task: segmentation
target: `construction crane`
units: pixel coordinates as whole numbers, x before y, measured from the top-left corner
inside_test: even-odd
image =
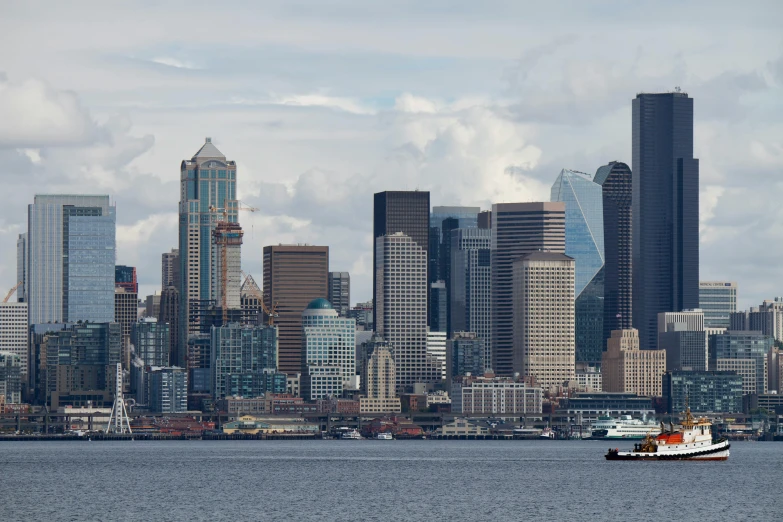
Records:
[[[23,281],[19,281],[14,287],[10,289],[10,290],[5,297],[3,301],[3,303],[7,303],[11,297],[22,284],[23,286]]]
[[[228,275],[227,266],[228,258],[227,253],[229,245],[241,245],[243,232],[238,224],[233,224],[229,222],[229,209],[227,204],[229,200],[225,200],[222,209],[214,206],[209,206],[209,213],[222,214],[222,219],[218,218],[216,227],[213,231],[213,235],[216,245],[221,245],[221,276],[220,285],[222,316],[222,324],[226,325],[228,321],[227,294],[228,284]],[[254,212],[260,209],[247,205],[243,206],[242,201],[236,201],[236,211],[240,210]]]
[[[263,291],[258,286],[253,277],[243,271],[240,272],[245,279],[242,285],[243,288],[257,298],[263,311],[267,315],[269,327],[274,325],[274,318],[277,318],[279,315],[277,311],[278,303],[272,304],[271,308],[265,305]]]

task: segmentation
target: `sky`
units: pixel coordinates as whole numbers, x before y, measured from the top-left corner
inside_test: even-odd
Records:
[[[243,268],[261,282],[263,245],[305,243],[330,246],[330,270],[351,272],[353,303],[371,299],[372,193],[387,190],[430,190],[432,205],[473,205],[489,208],[493,202],[548,201],[550,187],[563,167],[590,173],[611,160],[631,162],[631,100],[640,92],[664,92],[679,87],[695,99],[695,155],[700,161],[700,279],[737,281],[741,308],[783,294],[783,65],[783,1],[513,1],[361,1],[357,0],[283,1],[0,1],[0,177],[5,194],[0,210],[0,289],[16,284],[16,237],[26,230],[26,208],[36,193],[109,193],[117,206],[117,264],[137,266],[141,296],[159,290],[161,253],[176,247],[180,161],[191,158],[208,135],[229,160],[237,161],[239,199],[260,210],[239,214],[245,233]]]

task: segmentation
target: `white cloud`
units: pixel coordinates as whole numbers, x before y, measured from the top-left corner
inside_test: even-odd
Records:
[[[184,61],[171,57],[161,56],[150,59],[150,61],[157,64],[180,69],[196,70],[201,68],[189,61]]]

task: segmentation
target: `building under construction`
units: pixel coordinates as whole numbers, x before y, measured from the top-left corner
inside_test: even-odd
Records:
[[[241,249],[243,234],[241,226],[237,223],[226,221],[219,221],[212,233],[213,254],[212,287],[212,294],[217,304],[223,311],[241,309],[240,288],[242,283],[241,266]]]

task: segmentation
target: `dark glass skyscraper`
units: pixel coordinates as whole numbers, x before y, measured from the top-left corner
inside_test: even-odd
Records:
[[[602,349],[606,350],[606,340],[610,338],[612,330],[628,329],[632,327],[632,276],[633,272],[632,253],[632,180],[631,171],[627,164],[614,161],[597,169],[594,181],[602,186],[604,245],[604,312]]]
[[[640,94],[633,100],[632,226],[633,230],[633,324],[639,331],[641,349],[655,349],[657,340],[657,313],[698,308],[699,268],[699,173],[698,160],[693,157],[693,99],[681,92]]]
[[[373,237],[377,238],[389,234],[401,232],[409,237],[426,252],[429,261],[429,243],[430,193],[425,191],[387,191],[374,194],[374,208]],[[377,276],[374,269],[373,280],[373,296],[376,303],[378,291],[376,286]],[[373,250],[373,267],[377,267],[377,249]],[[373,312],[374,324],[377,324],[376,317],[377,304]]]

